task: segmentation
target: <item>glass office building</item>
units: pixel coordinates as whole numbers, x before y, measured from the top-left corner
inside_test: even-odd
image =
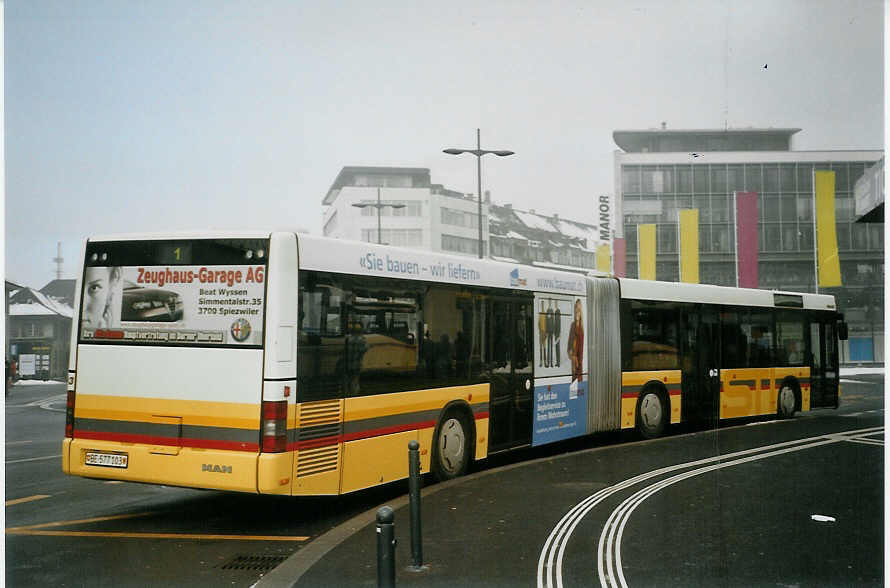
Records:
[[[834,296],[850,327],[851,341],[843,350],[847,361],[883,361],[884,254],[883,223],[855,223],[854,186],[867,169],[882,158],[882,151],[792,151],[791,138],[800,129],[687,130],[614,131],[613,138],[621,150],[615,153],[616,208],[620,219],[616,236],[625,238],[626,256],[625,276],[638,276],[637,224],[656,223],[656,280],[679,281],[679,252],[678,209],[699,208],[700,282],[736,286],[734,195],[735,191],[758,192],[759,282],[760,288],[816,292],[813,177],[814,169],[835,171],[837,236],[843,287],[819,289]]]

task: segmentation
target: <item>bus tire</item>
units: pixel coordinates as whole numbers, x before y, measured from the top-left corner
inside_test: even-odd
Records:
[[[438,480],[443,481],[455,478],[464,474],[469,466],[471,432],[467,418],[458,410],[449,410],[442,418],[436,428],[434,435],[432,451],[432,471]]]
[[[786,419],[794,418],[797,402],[797,398],[794,386],[791,381],[784,381],[777,395],[777,414],[779,418]]]
[[[644,439],[653,439],[661,436],[665,432],[669,410],[669,406],[663,393],[653,386],[649,386],[642,391],[638,399],[636,414],[636,429]]]

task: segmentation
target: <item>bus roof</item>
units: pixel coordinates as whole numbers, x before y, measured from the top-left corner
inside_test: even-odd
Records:
[[[698,284],[653,281],[622,278],[618,278],[620,286],[621,298],[643,300],[689,302],[746,306],[783,307],[829,310],[836,310],[834,296],[808,293],[777,291]]]
[[[178,231],[172,231],[137,233],[124,233],[89,236],[88,240],[92,242],[103,241],[173,240],[184,239],[265,239],[270,237],[272,231],[250,230],[182,230]]]
[[[559,270],[424,250],[403,248],[300,234],[298,240],[300,251],[299,261],[301,269],[306,269],[358,275],[396,277],[406,279],[461,285],[503,288],[533,292],[542,291],[580,296],[586,296],[586,278],[584,274]],[[593,276],[602,275],[592,270],[585,275]]]

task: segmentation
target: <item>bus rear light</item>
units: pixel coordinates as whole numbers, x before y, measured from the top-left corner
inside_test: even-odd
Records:
[[[275,452],[284,452],[287,448],[287,401],[264,401],[262,404],[262,451],[266,453]]]
[[[72,390],[67,391],[66,414],[65,437],[70,438],[74,438],[74,419],[75,397],[75,392]]]

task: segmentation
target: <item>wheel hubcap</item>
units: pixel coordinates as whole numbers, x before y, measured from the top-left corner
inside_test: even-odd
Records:
[[[454,472],[458,470],[463,460],[465,441],[465,434],[461,423],[458,419],[450,418],[443,423],[439,440],[439,454],[442,465],[447,471]]]
[[[660,400],[656,394],[647,394],[641,402],[640,411],[642,421],[645,427],[649,429],[654,429],[659,426],[662,418],[662,408]]]

